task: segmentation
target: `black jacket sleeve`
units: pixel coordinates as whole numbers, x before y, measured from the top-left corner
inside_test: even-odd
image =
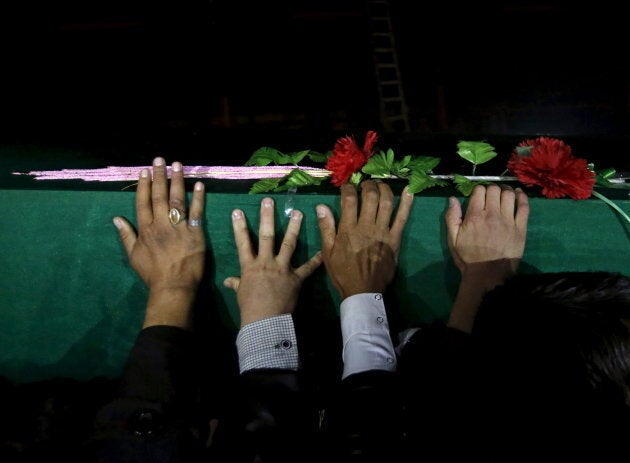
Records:
[[[437,448],[453,448],[454,442],[459,442],[455,447],[468,448],[464,443],[471,432],[479,427],[480,418],[474,412],[477,400],[474,381],[476,376],[472,338],[469,334],[447,327],[443,321],[439,320],[418,330],[401,350],[398,364],[404,408],[403,419],[406,437],[406,444],[410,453],[417,453],[426,446]]]
[[[142,330],[137,337],[123,372],[118,397],[100,410],[96,417],[93,436],[87,446],[88,460],[96,462],[194,462],[201,458],[204,446],[195,436],[196,427],[195,406],[199,395],[193,344],[192,333],[175,327],[165,326],[154,326]]]
[[[213,448],[214,455],[219,459],[232,462],[272,462],[303,461],[312,455],[315,436],[315,414],[308,391],[304,386],[300,373],[291,370],[273,369],[259,369],[246,372],[236,379],[230,400],[232,405],[230,414],[224,418],[215,434]]]
[[[372,370],[351,375],[342,381],[328,409],[324,431],[327,436],[327,445],[335,461],[371,462],[396,461],[401,454],[402,431],[401,424],[402,403],[400,393],[400,383],[396,373],[379,370]]]

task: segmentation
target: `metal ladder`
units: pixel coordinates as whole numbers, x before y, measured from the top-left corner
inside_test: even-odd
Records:
[[[380,119],[384,129],[389,131],[410,132],[408,109],[404,97],[391,19],[389,1],[383,0],[367,0],[367,10],[370,23],[370,31],[372,39],[373,57],[380,101]]]

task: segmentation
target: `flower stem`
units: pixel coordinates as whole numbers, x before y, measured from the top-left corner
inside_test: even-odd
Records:
[[[630,224],[630,217],[620,208],[609,199],[600,193],[593,190],[592,195],[602,200],[603,201],[616,211]]]

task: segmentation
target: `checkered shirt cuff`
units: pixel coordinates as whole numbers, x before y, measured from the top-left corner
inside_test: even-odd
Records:
[[[292,316],[288,314],[263,319],[246,325],[241,328],[237,336],[236,343],[239,359],[240,374],[253,369],[284,369],[297,370],[299,365],[298,346]]]

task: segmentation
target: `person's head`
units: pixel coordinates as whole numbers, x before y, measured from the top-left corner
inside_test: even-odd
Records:
[[[553,417],[630,416],[630,277],[604,272],[563,272],[556,273],[517,275],[487,294],[480,307],[473,330],[473,335],[481,349],[482,364],[495,389],[495,396],[508,400],[519,410],[528,413],[543,413]]]

